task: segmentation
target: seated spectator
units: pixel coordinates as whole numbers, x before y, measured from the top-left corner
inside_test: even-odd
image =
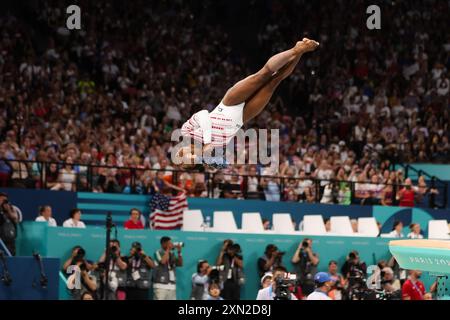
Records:
[[[221,296],[221,292],[220,285],[216,283],[211,283],[208,288],[208,296],[206,300],[224,300]]]
[[[391,206],[393,203],[393,193],[394,195],[393,188],[392,183],[393,183],[391,179],[387,179],[385,187],[384,187],[381,192],[380,201],[381,205],[386,206]]]
[[[403,232],[402,234],[403,227],[403,223],[400,221],[395,221],[393,225],[393,229],[392,230],[389,234],[389,237],[398,238],[403,238],[404,236]]]
[[[408,232],[407,238],[416,239],[423,239],[423,235],[421,233],[421,229],[420,224],[416,223],[411,223],[409,227],[411,232],[409,234]]]
[[[52,217],[52,209],[50,206],[46,205],[47,206],[41,206],[39,209],[39,215],[35,220],[35,221],[42,222],[47,222],[48,224],[48,226],[55,227],[57,226],[56,220],[53,218]]]
[[[330,218],[326,218],[325,217],[324,222],[325,229],[327,233],[330,232],[331,232],[331,223]]]
[[[70,211],[70,218],[65,221],[64,220],[63,227],[72,228],[86,228],[85,223],[80,220],[81,218],[81,210],[76,208]]]
[[[407,178],[404,183],[405,183],[404,187],[398,191],[397,195],[397,199],[399,202],[399,206],[402,207],[414,207],[415,192],[412,186],[412,182],[410,178]]]
[[[271,224],[270,220],[263,218],[265,219],[262,219],[263,226],[264,230],[271,230]]]
[[[425,287],[422,281],[419,280],[423,272],[419,270],[410,270],[408,278],[404,283],[402,287],[402,300],[423,300],[426,293]]]
[[[58,183],[57,183],[50,189],[53,190],[76,191],[76,173],[73,167],[73,161],[71,157],[68,157],[66,160],[64,167],[63,167],[59,170]]]
[[[125,222],[124,224],[124,228],[127,229],[144,229],[144,226],[141,220],[141,213],[138,209],[134,208],[130,210],[130,219]]]
[[[352,219],[350,220],[352,229],[354,233],[358,233],[358,220],[354,219]]]

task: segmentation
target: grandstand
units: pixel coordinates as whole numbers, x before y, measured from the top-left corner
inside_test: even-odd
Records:
[[[416,299],[407,287],[420,282],[424,288],[418,299],[441,299],[446,295],[443,288],[450,286],[443,276],[450,273],[448,266],[435,269],[408,262],[402,243],[388,244],[395,238],[434,240],[439,244],[434,252],[416,241],[410,245],[429,259],[450,261],[450,146],[449,142],[450,70],[449,2],[434,0],[385,1],[380,5],[383,17],[381,30],[366,29],[366,1],[241,1],[231,4],[226,1],[76,1],[81,10],[81,30],[67,30],[65,22],[70,1],[31,1],[23,2],[6,1],[0,5],[0,205],[2,233],[0,251],[8,258],[0,259],[0,299],[110,299],[125,300],[193,299],[196,285],[201,285],[200,299],[218,299],[208,288],[216,283],[224,300],[254,300],[263,286],[261,276],[282,266],[298,278],[290,283],[291,294],[301,301],[321,286],[314,275],[326,271],[334,283],[325,295],[330,299]],[[320,41],[319,51],[304,56],[292,75],[283,82],[265,110],[245,125],[245,129],[279,129],[279,165],[275,170],[259,163],[231,165],[221,169],[185,170],[172,163],[171,154],[175,147],[170,135],[198,110],[213,110],[233,84],[259,68],[269,56],[286,49],[304,36]],[[17,236],[12,240],[4,234],[7,219],[12,221]],[[81,289],[75,287],[75,275],[86,276]],[[110,282],[100,281],[105,272],[116,276]],[[415,268],[428,271],[419,282]],[[108,242],[108,238],[120,240],[120,244]],[[244,157],[251,146],[247,142]]]

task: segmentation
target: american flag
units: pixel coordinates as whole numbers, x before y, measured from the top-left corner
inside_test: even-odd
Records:
[[[183,212],[187,207],[187,198],[185,193],[181,193],[176,196],[166,196],[157,192],[152,198],[150,202],[150,208],[151,212],[150,217],[150,225],[152,229],[157,230],[165,230],[176,229],[183,226]]]

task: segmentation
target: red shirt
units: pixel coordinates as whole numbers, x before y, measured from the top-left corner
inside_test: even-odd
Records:
[[[426,292],[424,284],[420,280],[416,280],[416,281],[413,285],[413,282],[409,279],[407,279],[403,285],[402,288],[402,296],[403,300],[404,298],[409,296],[411,300],[424,300],[424,296]]]
[[[414,207],[414,191],[411,189],[409,190],[405,188],[401,190],[401,195],[400,202],[399,206],[404,207]]]
[[[131,219],[127,221],[126,221],[124,225],[124,228],[127,229],[144,229],[144,227],[141,221],[139,219],[137,223],[134,223]]]

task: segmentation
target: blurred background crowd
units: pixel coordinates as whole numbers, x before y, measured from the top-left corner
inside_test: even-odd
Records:
[[[142,0],[132,2],[114,1],[77,1],[82,10],[82,26],[80,31],[68,31],[65,27],[67,1],[32,1],[16,4],[15,9],[0,12],[0,187],[9,186],[79,191],[148,193],[180,188],[192,196],[241,197],[326,203],[401,204],[412,205],[439,192],[422,178],[413,182],[393,168],[393,164],[420,162],[449,163],[449,99],[450,37],[448,33],[434,31],[448,29],[449,1],[387,1],[383,8],[382,30],[366,29],[365,3],[358,0],[333,2],[262,0],[226,6],[226,1],[159,1],[146,10]],[[294,74],[284,82],[266,110],[246,127],[280,130],[280,166],[277,173],[258,165],[237,166],[215,173],[210,186],[203,173],[185,173],[174,175],[170,170],[171,133],[195,112],[201,109],[212,110],[220,101],[227,89],[242,78],[258,69],[272,54],[287,49],[305,35],[321,42],[321,49],[313,55],[306,55]],[[37,163],[16,162],[20,160],[41,161]],[[94,167],[90,165],[104,165],[113,167]],[[40,162],[56,162],[45,166]]]

